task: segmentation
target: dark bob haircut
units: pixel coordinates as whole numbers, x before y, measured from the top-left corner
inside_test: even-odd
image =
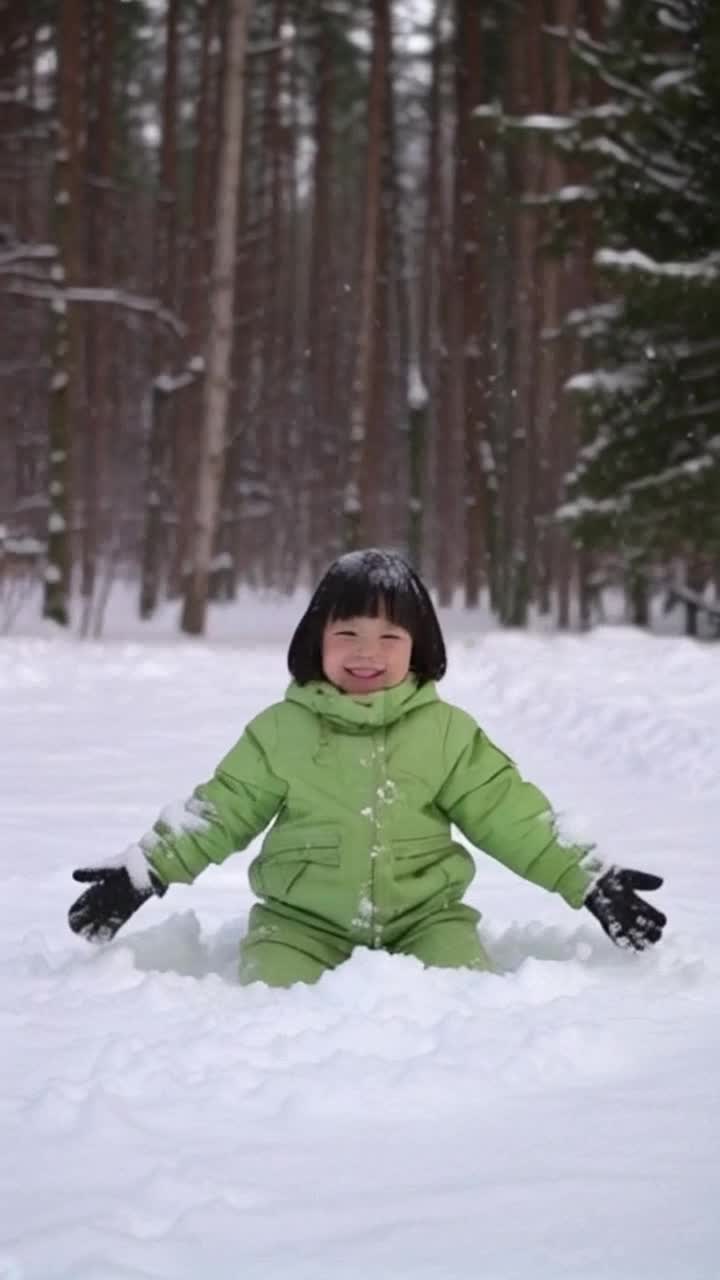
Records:
[[[409,631],[413,641],[410,669],[420,685],[443,677],[447,663],[445,645],[437,616],[428,592],[419,577],[401,556],[393,552],[371,548],[346,553],[332,563],[318,585],[307,608],[294,633],[288,650],[288,666],[291,674],[299,684],[325,679],[322,664],[322,639],[325,626],[330,621],[363,616],[377,617],[383,611],[392,623]]]

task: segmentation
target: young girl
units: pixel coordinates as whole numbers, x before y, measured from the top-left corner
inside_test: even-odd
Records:
[[[93,941],[108,941],[144,901],[176,882],[191,883],[206,867],[242,850],[275,818],[248,876],[259,903],[253,906],[241,950],[240,979],[280,986],[313,981],[349,958],[358,945],[415,956],[426,966],[490,968],[476,929],[479,913],[462,900],[476,870],[472,855],[450,835],[452,823],[477,847],[538,886],[559,893],[572,908],[587,907],[616,944],[641,950],[659,940],[667,918],[634,892],[659,888],[659,877],[603,864],[589,848],[561,840],[546,796],[521,778],[513,762],[492,743],[467,713],[439,699],[435,686],[446,670],[445,645],[429,594],[416,574],[397,554],[370,549],[341,556],[326,572],[292,638],[287,661],[293,678],[283,700],[257,715],[208,781],[187,800],[179,822],[161,817],[151,832],[112,864],[74,871],[75,880],[92,884],[69,910],[70,928]]]

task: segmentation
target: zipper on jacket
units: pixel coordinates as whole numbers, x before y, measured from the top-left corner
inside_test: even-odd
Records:
[[[370,860],[371,944],[374,949],[382,947],[382,927],[377,918],[377,895],[378,861],[385,854],[383,827],[381,812],[386,780],[385,729],[380,728],[373,736],[374,788],[372,802],[374,833],[373,845],[370,850]]]

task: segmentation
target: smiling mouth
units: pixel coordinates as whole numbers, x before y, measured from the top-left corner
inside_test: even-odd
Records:
[[[375,678],[384,674],[384,669],[354,668],[346,668],[347,673],[355,678],[366,679],[370,679]]]

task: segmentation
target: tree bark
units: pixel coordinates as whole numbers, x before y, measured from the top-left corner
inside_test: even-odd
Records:
[[[463,571],[466,608],[478,607],[482,585],[488,580],[495,554],[495,495],[491,445],[489,438],[489,378],[487,184],[485,150],[473,111],[483,97],[482,16],[478,7],[467,0],[457,0],[456,33],[457,160],[455,189],[456,221],[457,286],[462,300],[462,361],[460,399],[464,449],[464,548]]]
[[[197,466],[196,426],[202,407],[203,338],[207,325],[206,291],[210,272],[211,178],[215,139],[213,125],[213,95],[216,90],[214,72],[216,57],[212,52],[218,26],[218,0],[203,0],[198,94],[194,124],[190,242],[184,292],[183,313],[187,328],[184,350],[185,368],[195,375],[179,402],[174,436],[173,467],[177,524],[168,592],[174,599],[181,595],[192,536],[193,501]]]
[[[209,305],[210,312],[199,463],[191,570],[185,595],[181,626],[188,634],[202,634],[205,627],[209,576],[222,482],[233,333],[235,285],[235,263],[244,107],[244,79],[250,0],[230,0],[228,13],[227,54],[218,181],[216,223]]]
[[[49,412],[48,521],[48,539],[43,616],[65,626],[69,624],[72,569],[72,454],[74,445],[73,414],[76,408],[77,315],[62,294],[51,305],[51,375]],[[58,33],[58,132],[54,172],[52,221],[57,254],[52,273],[54,281],[60,290],[77,283],[78,253],[80,114],[82,87],[81,58],[82,0],[65,0],[61,6]]]
[[[152,338],[150,365],[151,384],[148,402],[148,419],[147,486],[141,572],[140,617],[147,620],[154,614],[158,602],[163,551],[163,519],[168,500],[166,476],[169,437],[167,420],[173,395],[161,376],[169,374],[169,353],[166,341],[155,331]],[[156,295],[172,308],[176,299],[177,165],[177,81],[179,0],[169,0],[167,5],[159,186],[155,211],[154,257],[153,270]]]
[[[564,474],[570,467],[573,432],[571,399],[563,396],[563,384],[570,375],[568,341],[560,336],[564,313],[569,307],[566,255],[545,252],[540,265],[536,436],[540,454],[538,472],[538,497],[541,522],[538,528],[537,592],[540,613],[547,614],[551,612],[553,585],[557,591],[559,624],[567,627],[569,620],[570,570],[570,547],[566,532],[552,523],[552,514],[561,501]],[[572,109],[569,35],[554,40],[551,46],[551,113],[557,117],[567,117]],[[543,190],[550,197],[561,188],[567,177],[567,165],[558,148],[550,143],[545,150]],[[577,0],[553,0],[552,25],[570,33],[576,25]]]
[[[390,17],[389,0],[372,0],[373,38],[367,121],[367,151],[362,259],[360,282],[360,307],[351,398],[349,448],[344,504],[344,542],[347,549],[362,543],[367,525],[366,490],[368,439],[371,400],[376,372],[376,323],[379,291],[378,272],[381,226],[382,159],[383,131],[387,85],[387,66],[390,55]]]
[[[332,432],[334,367],[337,337],[334,310],[334,282],[337,251],[333,236],[333,118],[336,89],[336,74],[333,61],[332,19],[324,0],[316,0],[317,41],[314,113],[313,209],[312,215],[306,332],[308,336],[308,378],[310,393],[309,431],[311,444],[305,472],[309,504],[309,550],[312,578],[316,580],[330,555],[334,535],[331,497],[335,478],[331,462],[336,447]]]
[[[509,534],[508,543],[507,585],[502,620],[512,626],[526,626],[534,578],[536,546],[537,463],[535,429],[535,356],[538,332],[537,315],[537,212],[525,202],[527,195],[537,194],[541,185],[542,157],[539,140],[531,132],[511,142],[512,197],[514,206],[513,233],[515,271],[513,285],[511,386],[513,403],[509,448],[506,507]],[[509,85],[511,114],[518,117],[543,109],[541,48],[543,20],[541,0],[528,0],[511,23]]]
[[[592,204],[580,208],[578,227],[578,245],[568,264],[567,285],[567,309],[592,306],[599,301],[598,276],[594,263],[596,228]],[[596,555],[591,549],[580,546],[574,554],[569,550],[568,555],[576,577],[579,625],[583,630],[591,627],[594,592],[592,579],[596,566]],[[594,43],[604,39],[606,0],[584,0],[583,11],[575,20],[586,29]],[[581,427],[579,411],[571,397],[564,396],[564,411],[568,419],[564,472],[571,470],[581,437]],[[598,75],[590,77],[583,95],[582,105],[599,106],[607,96],[606,87]],[[584,344],[582,338],[576,337],[571,341],[567,372],[569,377],[584,367]],[[560,626],[568,624],[570,615],[570,599],[560,592]],[[577,163],[571,179],[581,185],[591,178],[585,163]]]
[[[96,0],[91,13],[92,31],[88,46],[88,56],[86,108],[91,124],[88,134],[86,190],[87,210],[86,243],[88,282],[98,287],[109,284],[111,203],[108,195],[112,177],[113,65],[115,30],[115,0]],[[109,370],[108,349],[110,330],[102,309],[94,308],[84,315],[86,419],[84,485],[84,507],[81,593],[84,601],[82,627],[83,635],[89,632],[102,534],[102,506],[104,497],[105,471],[104,459],[109,397]]]

